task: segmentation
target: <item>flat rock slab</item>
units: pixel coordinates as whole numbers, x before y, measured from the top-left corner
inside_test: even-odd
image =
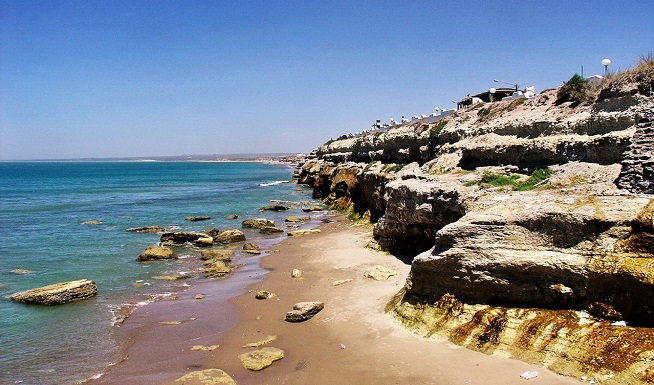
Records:
[[[259,229],[263,227],[274,227],[275,225],[273,221],[265,218],[253,218],[255,219],[250,219],[242,221],[242,227],[244,228],[248,228]]]
[[[320,229],[310,229],[308,230],[299,230],[291,231],[287,232],[287,235],[290,236],[295,236],[295,237],[299,236],[303,236],[320,233],[321,232]]]
[[[284,358],[284,350],[272,347],[264,347],[264,348],[245,353],[238,356],[243,366],[247,369],[257,371],[267,368],[274,362],[283,358]]]
[[[312,302],[303,302],[297,303],[293,306],[293,310],[286,313],[285,320],[289,322],[303,322],[309,320],[324,308],[324,302],[314,301]]]
[[[145,227],[139,227],[129,228],[125,231],[131,232],[144,233],[155,233],[164,232],[165,230],[166,229],[160,226],[143,226]]]
[[[12,294],[6,298],[16,301],[27,303],[34,303],[46,305],[56,305],[78,300],[89,299],[97,294],[97,287],[94,281],[84,279],[73,281],[59,283]]]
[[[380,265],[376,265],[364,272],[364,276],[378,281],[386,280],[393,276],[398,274],[397,272],[389,268]]]
[[[202,221],[211,219],[211,216],[189,216],[184,219],[187,221]]]
[[[236,385],[236,382],[226,373],[222,370],[218,369],[205,369],[207,370],[194,371],[178,378],[172,383],[175,385],[190,385],[194,384],[201,385],[217,385],[221,384],[226,385]]]

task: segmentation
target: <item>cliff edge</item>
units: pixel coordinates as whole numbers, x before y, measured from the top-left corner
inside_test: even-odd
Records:
[[[432,124],[409,123],[330,142],[318,148],[294,173],[299,183],[311,186],[317,198],[374,224],[374,246],[411,261],[411,269],[404,288],[387,307],[395,319],[421,335],[444,337],[471,349],[512,357],[541,365],[563,374],[591,379],[607,384],[637,384],[654,382],[654,209],[654,146],[652,122],[654,118],[654,60],[645,61],[635,68],[605,80],[582,99],[564,98],[560,89],[545,90],[533,98],[476,104]]]

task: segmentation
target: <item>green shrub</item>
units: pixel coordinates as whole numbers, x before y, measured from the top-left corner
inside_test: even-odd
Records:
[[[533,171],[529,178],[523,181],[515,183],[512,187],[513,190],[518,191],[526,191],[531,190],[535,188],[542,182],[550,178],[553,174],[553,170],[549,168],[543,169],[537,169]]]
[[[484,117],[489,115],[491,110],[489,109],[491,108],[482,108],[478,111],[477,116],[480,117]]]
[[[447,123],[447,121],[445,120],[441,120],[431,128],[429,134],[429,148],[433,150],[439,143],[439,135],[440,133]]]
[[[572,102],[573,107],[590,101],[591,97],[589,94],[588,85],[588,81],[577,74],[575,74],[560,88],[557,94],[557,99],[555,104],[559,105],[566,102]]]
[[[386,167],[385,167],[383,171],[386,172],[390,173],[391,172],[396,172],[401,170],[405,165],[406,164],[394,164]]]

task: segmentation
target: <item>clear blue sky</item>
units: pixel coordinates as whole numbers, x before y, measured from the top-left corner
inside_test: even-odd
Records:
[[[654,1],[354,1],[114,1],[50,1],[0,0],[0,160],[274,152],[306,152],[341,134],[360,131],[378,119],[432,113],[434,107],[453,108],[452,100],[496,86],[495,78],[541,89],[559,86],[584,66],[585,76],[602,72],[601,59],[611,58],[613,70],[630,68],[640,56],[654,51]]]

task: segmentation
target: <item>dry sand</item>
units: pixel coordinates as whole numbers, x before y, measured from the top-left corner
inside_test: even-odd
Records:
[[[164,299],[137,310],[118,330],[119,338],[126,343],[123,360],[110,368],[99,379],[89,380],[87,384],[155,385],[171,383],[188,372],[216,368],[224,370],[240,385],[287,384],[301,385],[342,384],[460,384],[499,385],[526,384],[520,373],[532,370],[538,371],[538,378],[529,380],[529,384],[581,384],[580,380],[556,375],[542,368],[515,360],[491,356],[461,348],[447,341],[422,338],[402,328],[383,310],[387,303],[403,286],[410,267],[394,256],[364,248],[371,237],[370,228],[354,225],[344,217],[336,217],[334,223],[322,225],[321,233],[288,239],[272,247],[269,255],[260,259],[262,270],[255,262],[238,269],[227,279],[200,283],[179,294],[177,300]],[[242,346],[263,340],[276,335],[276,340],[266,345],[284,350],[286,357],[257,373],[243,368],[237,356],[256,349]],[[323,301],[326,308],[304,323],[290,323],[283,320],[293,304],[304,301]],[[376,281],[362,276],[366,269],[383,264],[399,273],[386,281]],[[274,291],[275,297],[264,300],[254,299],[258,290]],[[299,280],[290,276],[294,268],[304,272]],[[209,384],[213,382],[184,381],[185,385]],[[335,280],[353,280],[334,287]],[[205,346],[207,350],[193,350],[196,345]]]

